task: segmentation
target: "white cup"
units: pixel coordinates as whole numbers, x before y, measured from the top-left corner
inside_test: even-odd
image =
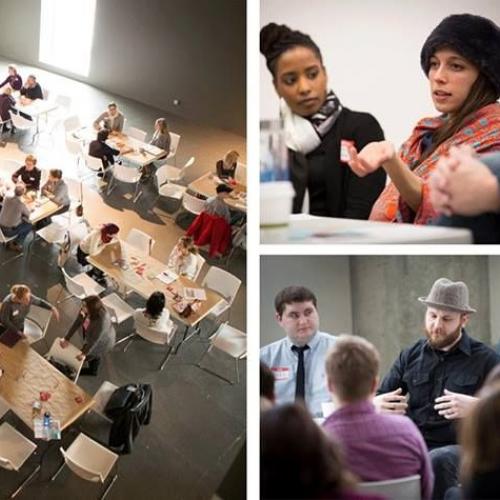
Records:
[[[292,202],[295,193],[291,182],[287,181],[277,181],[273,182],[260,183],[260,224],[261,228],[276,228],[288,225],[292,208]]]

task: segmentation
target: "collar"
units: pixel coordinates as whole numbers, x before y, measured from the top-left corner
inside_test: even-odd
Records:
[[[307,344],[309,346],[310,350],[314,349],[318,344],[320,341],[320,333],[318,330]],[[291,350],[291,348],[294,344],[293,343],[287,335],[285,338],[286,345],[287,343],[287,348]]]
[[[451,350],[446,352],[433,349],[427,341],[426,341],[425,345],[427,349],[437,352],[441,352],[446,355],[447,355],[458,350],[462,351],[466,356],[471,356],[471,340],[466,331],[464,327],[462,330],[462,335],[460,340]]]

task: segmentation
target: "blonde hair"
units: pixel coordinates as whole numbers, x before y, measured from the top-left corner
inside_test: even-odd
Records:
[[[326,372],[329,383],[334,386],[339,399],[346,402],[354,402],[362,400],[368,397],[371,393],[373,389],[373,385],[378,375],[380,360],[379,354],[374,345],[362,337],[351,335],[340,335],[328,355],[326,361]]]
[[[18,72],[17,67],[13,64],[9,64],[7,67],[8,70],[14,70],[17,75]]]
[[[30,154],[25,157],[25,162],[29,162],[27,161],[33,162],[34,166],[35,165],[37,164],[37,159],[34,155]]]
[[[229,150],[225,155],[223,161],[226,166],[231,166],[236,163],[237,163],[238,160],[240,155],[239,154],[236,150]]]
[[[167,123],[165,118],[158,118],[155,123],[159,125],[160,129],[160,132],[164,135],[166,135],[168,132],[168,128]]]
[[[26,294],[31,292],[30,288],[26,285],[22,284],[17,284],[12,286],[10,291],[13,296],[18,300],[21,300]]]

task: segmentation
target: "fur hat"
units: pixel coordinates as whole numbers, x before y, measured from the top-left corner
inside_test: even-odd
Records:
[[[500,28],[491,20],[480,16],[468,14],[449,15],[434,29],[425,42],[421,51],[421,65],[426,75],[429,73],[431,56],[441,47],[448,46],[454,49],[470,62],[474,63],[493,85],[500,96]]]

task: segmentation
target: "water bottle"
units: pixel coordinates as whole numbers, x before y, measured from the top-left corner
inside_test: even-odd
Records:
[[[51,417],[49,412],[45,412],[44,415],[43,422],[43,426],[44,428],[48,428],[50,427]]]
[[[283,124],[281,120],[262,120],[260,126],[260,179],[261,183],[280,181],[287,181],[289,177],[288,172],[288,150],[286,146]]]

